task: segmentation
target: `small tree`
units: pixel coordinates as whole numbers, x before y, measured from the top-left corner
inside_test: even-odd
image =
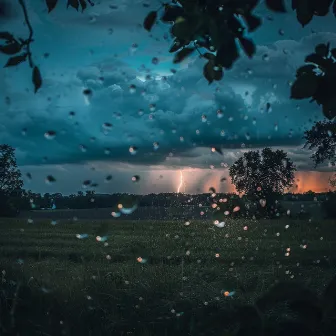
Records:
[[[21,179],[21,173],[17,166],[14,148],[5,144],[0,146],[0,204],[0,215],[4,216],[13,214],[13,212],[16,212],[15,208],[12,202],[13,198],[16,197],[21,196],[22,192],[23,181]]]
[[[263,213],[262,208],[269,213],[271,209],[275,211],[275,196],[282,194],[285,190],[293,185],[294,181],[294,173],[296,169],[292,161],[287,157],[287,153],[281,150],[277,150],[273,151],[269,148],[265,148],[261,151],[251,151],[244,153],[243,157],[239,158],[229,169],[229,173],[233,183],[239,193],[245,193],[249,199],[259,201],[258,207]]]
[[[305,132],[304,137],[306,140],[304,147],[311,150],[315,150],[311,157],[315,164],[315,167],[325,161],[329,161],[332,165],[336,165],[336,125],[335,121],[326,121],[322,121],[316,122],[312,129]]]

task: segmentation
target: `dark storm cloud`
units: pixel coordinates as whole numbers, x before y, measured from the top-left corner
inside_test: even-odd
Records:
[[[150,8],[144,8],[141,1],[117,1],[111,8],[108,3],[103,3],[80,14],[59,4],[58,9],[47,16],[44,2],[30,0],[27,4],[35,34],[35,40],[32,46],[35,62],[40,66],[43,76],[43,85],[37,96],[32,93],[30,68],[24,64],[14,68],[0,70],[0,143],[8,143],[16,147],[19,165],[42,170],[44,176],[55,167],[80,164],[85,167],[91,162],[101,161],[110,164],[128,163],[131,170],[137,171],[147,166],[150,171],[158,164],[166,169],[222,167],[235,161],[245,150],[267,146],[283,147],[299,162],[300,169],[312,169],[309,151],[301,150],[304,131],[312,126],[313,122],[322,118],[321,110],[317,105],[304,101],[293,101],[289,99],[290,86],[295,76],[295,71],[318,43],[327,42],[336,47],[336,33],[330,32],[334,25],[334,18],[315,18],[310,27],[302,29],[295,18],[295,14],[274,15],[273,21],[265,18],[263,27],[252,36],[258,45],[256,55],[252,60],[242,57],[230,71],[226,71],[222,81],[209,86],[201,74],[204,61],[193,55],[179,67],[172,64],[172,55],[167,52],[171,41],[163,38],[169,27],[159,24],[150,35],[140,27],[143,18]],[[5,23],[19,36],[26,36],[28,30],[22,23],[22,16],[18,15]],[[56,131],[56,137],[50,141],[43,135],[48,131]],[[224,156],[211,152],[211,147],[223,148]],[[136,155],[130,155],[129,146],[139,147]],[[92,89],[92,96],[87,97],[82,93],[85,88]],[[258,10],[264,18],[268,15],[261,5]],[[0,64],[6,63],[6,57],[0,54]],[[176,74],[171,74],[172,67],[178,70]],[[218,110],[222,110],[222,118],[218,118]],[[330,170],[326,164],[320,170]],[[158,62],[152,62],[152,57],[157,57]],[[132,15],[127,11],[133,7]],[[280,36],[279,29],[285,30]],[[150,79],[145,80],[146,75],[150,75]]]

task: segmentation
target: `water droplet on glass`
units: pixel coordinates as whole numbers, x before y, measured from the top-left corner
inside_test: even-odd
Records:
[[[129,151],[131,155],[133,155],[137,154],[137,152],[138,148],[135,146],[130,146]]]
[[[52,175],[48,175],[45,180],[45,181],[47,184],[51,184],[55,182],[56,182],[56,180]]]
[[[91,184],[91,180],[85,180],[84,182],[83,180],[82,187],[82,188],[86,188]]]
[[[87,151],[87,147],[86,146],[81,144],[80,146],[79,144],[79,147],[82,152],[86,152]]]
[[[88,238],[88,234],[76,234],[76,238],[81,239],[83,239]]]
[[[56,132],[51,130],[46,132],[45,133],[44,135],[46,139],[51,140],[55,138],[56,136]]]
[[[132,83],[129,87],[129,91],[132,95],[133,94],[136,92],[136,86],[133,84]]]

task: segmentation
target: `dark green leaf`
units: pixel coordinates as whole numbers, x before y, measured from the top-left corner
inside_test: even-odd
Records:
[[[327,119],[331,120],[336,117],[336,97],[332,97],[331,99],[326,102],[323,103],[323,113],[324,115]],[[333,299],[335,305],[336,300],[336,296],[334,292],[333,296],[334,295]],[[334,288],[335,292],[336,292],[336,291]],[[331,288],[330,291],[331,293]],[[336,309],[336,306],[335,307]]]
[[[314,11],[312,7],[311,9],[310,2],[306,1],[300,1],[298,4],[296,11],[298,21],[304,26],[309,23],[312,19],[314,14]]]
[[[321,67],[324,68],[326,68],[327,67],[329,62],[325,59],[316,53],[308,55],[305,59],[305,62],[309,63],[308,62],[316,64]]]
[[[329,53],[329,45],[327,44],[320,44],[315,47],[315,53],[322,57],[327,57]]]
[[[256,47],[254,43],[250,40],[246,38],[242,37],[239,40],[242,47],[246,55],[250,58],[254,55],[256,51]]]
[[[34,85],[34,92],[37,93],[37,92],[42,85],[42,79],[41,74],[38,67],[36,66],[34,66],[32,76],[32,81]]]
[[[48,8],[48,13],[49,13],[53,10],[54,10],[57,4],[58,0],[46,0],[46,4]]]
[[[305,65],[297,69],[296,76],[298,77],[305,73],[312,73],[315,68],[316,70],[316,66],[312,64],[307,64],[309,65]]]
[[[266,0],[266,6],[273,11],[278,12],[286,12],[286,9],[284,4],[284,0]]]
[[[8,55],[13,55],[21,51],[22,47],[22,45],[16,41],[5,45],[0,46],[0,52],[1,52]]]
[[[78,11],[79,5],[79,0],[68,0],[67,7],[71,6],[72,7]]]
[[[184,12],[183,8],[179,6],[176,6],[166,5],[164,10],[164,14],[162,15],[161,20],[164,22],[174,22],[178,17],[183,16]]]
[[[80,1],[81,9],[82,7],[82,12],[87,8],[87,4],[85,0],[78,0]]]
[[[208,81],[210,85],[213,81],[215,76],[213,68],[213,63],[209,61],[209,62],[204,65],[203,72],[204,77],[208,80]]]
[[[193,52],[197,49],[193,48],[187,47],[185,48],[184,48],[175,54],[175,56],[173,62],[175,64],[180,63],[182,61]]]
[[[169,50],[170,54],[171,53],[175,52],[180,49],[184,46],[184,41],[183,43],[177,39],[175,39],[173,44]]]
[[[189,41],[195,33],[196,31],[195,32],[196,25],[190,21],[186,20],[182,20],[175,23],[172,28],[172,34],[177,38],[181,40],[187,40]]]
[[[218,66],[214,66],[213,68],[214,72],[214,80],[218,81],[222,79],[223,77],[223,68]]]
[[[235,38],[230,38],[228,42],[227,40],[226,43],[222,44],[218,51],[217,50],[216,59],[216,64],[218,64],[222,66],[227,69],[230,69],[235,61],[239,58],[239,56],[236,43],[234,39]]]
[[[295,10],[297,9],[299,2],[299,0],[292,0],[292,9]]]
[[[303,99],[308,98],[313,96],[317,90],[320,82],[319,79],[321,79],[314,74],[309,72],[302,74],[301,76],[297,78],[291,88],[291,99]]]
[[[0,32],[0,39],[8,40],[9,42],[14,40],[14,36],[11,33],[7,32]]]
[[[157,12],[155,11],[151,11],[147,16],[144,21],[143,25],[144,27],[147,31],[151,31],[152,28],[157,18]]]
[[[260,18],[249,13],[248,13],[244,15],[244,19],[248,28],[248,31],[251,32],[255,31],[261,24],[261,20]]]
[[[26,61],[27,55],[28,54],[22,54],[24,55],[14,56],[8,59],[8,61],[4,67],[15,66],[25,61]]]
[[[203,54],[203,57],[209,60],[210,60],[214,61],[216,56],[214,56],[216,55],[208,52],[207,52]]]
[[[331,53],[332,57],[334,57],[336,60],[336,48],[332,48],[334,49],[331,49]]]

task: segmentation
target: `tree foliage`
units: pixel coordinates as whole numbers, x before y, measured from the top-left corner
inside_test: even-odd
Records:
[[[23,182],[21,179],[21,172],[17,167],[14,150],[15,149],[8,145],[0,145],[0,215],[8,215],[12,214],[13,210],[14,204],[12,204],[12,199],[21,194],[22,190]]]
[[[306,140],[304,147],[314,151],[311,157],[315,164],[315,167],[325,161],[329,161],[332,165],[336,165],[336,123],[332,121],[320,121],[315,123],[311,130],[305,131],[304,136]]]
[[[261,192],[264,196],[276,193],[283,193],[285,189],[291,187],[294,181],[294,173],[296,169],[292,161],[288,158],[286,153],[282,150],[273,150],[269,148],[265,148],[261,151],[251,151],[247,152],[230,167],[229,172],[232,182],[235,186],[237,191],[249,195],[255,195]]]
[[[315,52],[307,56],[304,60],[307,64],[297,69],[295,81],[291,88],[291,98],[296,99],[301,99],[312,98],[311,102],[316,101],[317,105],[322,105],[323,114],[327,119],[331,120],[336,117],[336,98],[334,89],[336,85],[336,48],[330,49],[330,44],[320,44],[315,47]]]
[[[21,189],[23,185],[23,181],[21,179],[21,173],[17,166],[15,156],[15,152],[14,148],[10,146],[5,144],[6,145],[0,145],[0,192],[6,195],[11,195],[16,191]]]

